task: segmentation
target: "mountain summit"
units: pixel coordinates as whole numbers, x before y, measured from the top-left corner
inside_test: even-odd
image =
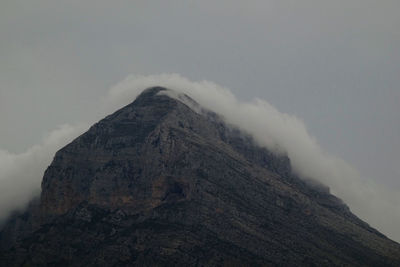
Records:
[[[51,164],[43,175],[41,199],[33,201],[25,213],[11,217],[0,234],[0,266],[275,266],[400,266],[400,245],[390,240],[351,213],[349,209],[341,200],[330,194],[328,187],[312,182],[306,182],[292,173],[289,158],[258,146],[249,135],[227,124],[215,113],[202,109],[195,101],[183,95],[184,101],[169,96],[170,90],[158,86],[144,91],[135,101],[95,124],[85,133],[57,152]]]

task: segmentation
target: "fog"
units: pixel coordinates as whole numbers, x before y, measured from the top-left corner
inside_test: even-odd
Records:
[[[23,210],[30,200],[34,197],[39,195],[42,178],[45,170],[50,163],[56,151],[71,141],[80,134],[87,128],[83,125],[62,125],[48,134],[41,143],[30,148],[25,152],[18,154],[8,152],[0,149],[0,224],[4,221],[11,212]]]
[[[315,176],[329,184],[333,192],[350,204],[352,210],[393,238],[399,212],[395,205],[397,198],[394,191],[400,192],[400,78],[398,74],[400,67],[400,1],[346,0],[328,1],[306,0],[193,1],[177,0],[131,1],[77,0],[2,0],[0,4],[0,121],[1,179],[11,179],[4,175],[16,170],[17,162],[31,155],[34,147],[45,147],[44,134],[65,123],[75,125],[81,122],[93,123],[132,99],[125,99],[119,94],[134,78],[129,78],[108,93],[108,89],[129,74],[177,73],[196,81],[206,79],[228,87],[232,93],[206,82],[194,83],[212,86],[221,94],[228,96],[227,105],[212,104],[217,99],[208,99],[204,105],[227,112],[231,103],[243,112],[238,118],[267,111],[274,116],[263,118],[264,124],[240,119],[243,128],[252,129],[259,143],[288,151],[298,172],[306,176]],[[7,196],[1,203],[2,207],[20,207],[29,196],[15,194],[15,200],[11,196],[11,186],[0,185],[1,194]],[[50,152],[37,171],[21,172],[15,179],[23,180],[31,176],[39,183],[30,184],[38,190],[42,173],[51,160]],[[263,129],[268,119],[270,125],[275,124],[275,128]],[[312,168],[302,168],[314,161],[319,163]],[[143,86],[151,85],[141,76]],[[276,109],[296,116],[282,115]],[[235,122],[235,118],[225,116],[227,120]],[[256,101],[255,96],[268,101]],[[29,187],[29,181],[20,186]],[[290,138],[296,135],[299,142]]]
[[[229,89],[208,81],[193,82],[177,74],[165,75],[133,76],[129,77],[111,89],[109,93],[109,100],[111,104],[120,103],[126,104],[132,99],[136,97],[143,88],[159,85],[187,94],[204,107],[222,115],[226,121],[249,133],[257,140],[259,144],[279,153],[287,153],[291,161],[294,171],[304,178],[311,178],[317,180],[330,187],[331,192],[343,200],[355,214],[391,238],[400,241],[400,194],[383,185],[371,180],[361,179],[359,172],[352,166],[340,158],[332,156],[321,148],[317,141],[308,131],[303,121],[295,116],[281,112],[265,100],[257,98],[248,102],[238,100]]]

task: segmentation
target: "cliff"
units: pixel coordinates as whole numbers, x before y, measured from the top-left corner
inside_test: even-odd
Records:
[[[384,266],[400,266],[400,245],[390,240],[356,217],[342,201],[329,193],[329,189],[322,185],[306,182],[292,173],[289,158],[257,146],[250,136],[225,123],[218,115],[209,111],[195,111],[184,103],[160,92],[168,89],[156,87],[145,90],[135,101],[95,124],[85,133],[57,152],[53,161],[44,174],[40,199],[24,214],[12,217],[0,234],[0,266],[11,266],[198,266]]]

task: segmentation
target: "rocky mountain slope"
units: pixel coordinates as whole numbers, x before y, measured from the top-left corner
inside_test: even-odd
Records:
[[[388,239],[352,214],[343,202],[329,193],[328,188],[314,183],[305,182],[292,173],[289,159],[257,146],[251,137],[226,124],[216,114],[206,111],[196,112],[186,104],[159,92],[167,89],[158,87],[145,90],[135,101],[97,123],[82,135],[56,153],[53,161],[44,174],[41,198],[32,202],[27,212],[12,217],[0,233],[0,266],[367,266],[400,266],[400,245]]]

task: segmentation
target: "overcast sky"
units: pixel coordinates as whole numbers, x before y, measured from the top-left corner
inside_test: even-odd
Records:
[[[248,100],[258,97],[266,100],[282,112],[291,113],[302,119],[310,132],[326,151],[345,160],[360,171],[361,176],[400,191],[400,0],[346,0],[324,1],[319,0],[231,1],[87,1],[1,0],[0,5],[0,149],[15,153],[20,153],[39,143],[44,136],[61,124],[87,122],[98,113],[99,105],[109,89],[131,74],[178,73],[193,80],[209,80],[229,88],[239,99]]]

